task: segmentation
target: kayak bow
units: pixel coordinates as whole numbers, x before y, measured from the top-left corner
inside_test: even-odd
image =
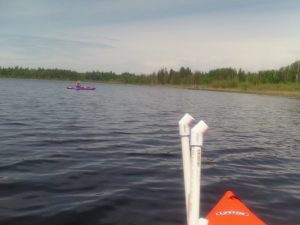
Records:
[[[210,212],[206,218],[209,222],[209,225],[266,225],[262,220],[257,217],[254,213],[250,211],[242,201],[231,191],[227,191],[225,194]]]

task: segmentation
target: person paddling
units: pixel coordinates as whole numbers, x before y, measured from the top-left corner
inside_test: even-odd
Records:
[[[78,88],[82,86],[81,85],[79,79],[76,83],[76,87]]]

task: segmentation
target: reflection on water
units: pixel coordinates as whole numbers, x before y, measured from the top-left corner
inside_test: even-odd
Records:
[[[139,224],[150,225],[157,224],[174,225],[185,224],[185,214],[180,142],[177,123],[184,113],[188,112],[198,119],[203,119],[210,127],[205,143],[203,158],[203,169],[202,210],[205,215],[228,188],[234,190],[254,212],[269,224],[278,225],[283,223],[295,224],[299,223],[300,179],[300,137],[299,133],[300,121],[300,101],[286,98],[252,95],[124,85],[92,84],[98,88],[94,91],[82,91],[66,90],[67,82],[27,80],[1,79],[0,102],[0,224],[87,224],[114,224],[130,225]]]

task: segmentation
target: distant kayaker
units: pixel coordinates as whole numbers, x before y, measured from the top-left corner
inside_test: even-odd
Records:
[[[79,79],[76,83],[76,87],[81,87],[81,86]]]

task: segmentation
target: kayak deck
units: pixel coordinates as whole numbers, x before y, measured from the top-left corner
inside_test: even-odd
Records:
[[[209,225],[267,225],[252,212],[246,206],[232,191],[227,191],[225,194],[215,206],[209,213],[206,219],[209,221]]]

